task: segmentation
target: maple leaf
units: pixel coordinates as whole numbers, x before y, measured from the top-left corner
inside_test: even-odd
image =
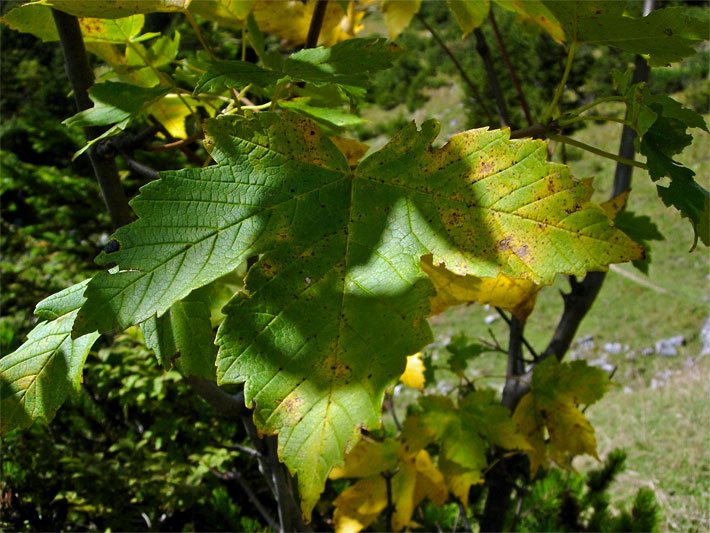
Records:
[[[99,335],[93,332],[75,339],[71,338],[72,326],[79,308],[85,300],[81,297],[88,280],[50,296],[38,304],[34,313],[44,320],[29,333],[27,341],[16,350],[0,359],[0,408],[2,412],[0,419],[0,430],[3,434],[12,429],[28,427],[36,418],[48,423],[72,391],[79,388],[83,365],[90,349]]]
[[[555,0],[542,0],[545,6],[562,26],[570,39],[578,43],[602,44],[618,48],[634,54],[648,54],[650,66],[664,66],[695,54],[695,45],[710,38],[710,29],[706,16],[697,14],[681,7],[673,7],[655,10],[644,17],[636,18],[625,16],[626,2],[611,2],[603,0],[588,0],[580,2],[570,2]]]
[[[550,459],[565,467],[570,458],[585,453],[597,458],[596,441],[593,428],[580,409],[580,405],[591,405],[600,399],[609,387],[609,378],[603,370],[589,366],[583,361],[576,361],[569,363],[560,363],[555,357],[549,357],[535,367],[532,378],[531,389],[521,400],[515,410],[513,418],[530,445],[528,452],[531,462],[531,472],[533,476],[540,466],[545,466]],[[549,436],[549,443],[546,442],[545,431]]]
[[[411,522],[413,511],[420,502],[428,498],[438,505],[442,505],[448,494],[442,474],[433,463],[429,454],[424,450],[412,450],[393,439],[385,439],[382,443],[364,439],[358,445],[346,458],[344,466],[333,471],[330,477],[334,479],[347,478],[362,478],[343,491],[333,502],[335,508],[334,519],[336,532],[348,532],[357,533],[375,521],[388,505],[386,475],[390,480],[391,501],[393,505],[392,524],[393,531],[400,531]]]
[[[426,320],[433,288],[421,269],[420,257],[428,253],[455,273],[491,277],[501,274],[549,284],[557,273],[581,274],[590,269],[604,269],[608,263],[639,258],[642,249],[613,227],[601,208],[589,202],[590,187],[571,178],[565,166],[546,162],[546,147],[542,141],[509,141],[508,130],[475,130],[456,135],[441,149],[430,148],[439,128],[434,122],[404,127],[389,144],[351,169],[345,157],[313,122],[286,112],[211,120],[206,123],[207,144],[217,164],[212,167],[163,173],[161,179],[144,187],[132,205],[140,219],[114,234],[120,250],[99,256],[98,262],[119,264],[119,273],[100,273],[87,285],[87,301],[77,316],[74,334],[129,326],[163,313],[194,289],[230,272],[250,256],[261,256],[246,277],[245,288],[223,309],[227,317],[217,333],[219,383],[245,382],[245,397],[260,431],[279,434],[279,455],[298,478],[304,514],[308,515],[323,488],[328,472],[358,440],[361,428],[377,428],[384,391],[404,370],[406,355],[415,353],[432,338]]]
[[[488,304],[502,309],[511,311],[518,319],[524,322],[533,309],[537,294],[541,287],[530,280],[524,279],[517,279],[501,274],[495,278],[483,278],[471,275],[460,276],[452,273],[442,264],[436,266],[432,264],[431,256],[427,255],[422,258],[421,263],[422,269],[429,277],[436,290],[436,296],[431,299],[431,315],[439,314],[449,307],[469,302],[477,302],[484,305]]]

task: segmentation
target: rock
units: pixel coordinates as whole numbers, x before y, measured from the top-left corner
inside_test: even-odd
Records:
[[[685,337],[681,335],[677,335],[672,337],[658,341],[655,345],[655,352],[659,355],[666,357],[673,357],[677,356],[679,347],[685,345]]]
[[[614,355],[619,354],[623,352],[628,351],[628,346],[622,344],[617,342],[611,343],[604,343],[604,351],[610,355]]]
[[[588,361],[588,363],[591,366],[597,367],[603,370],[608,373],[611,373],[616,367],[603,357]]]
[[[499,317],[498,315],[491,314],[486,316],[485,315],[484,322],[487,325],[489,325],[496,321]]]
[[[710,355],[710,315],[704,323],[700,334],[700,338],[702,346],[701,355]]]
[[[642,348],[641,355],[646,356],[650,356],[655,354],[655,348],[651,347],[647,347],[643,349]]]

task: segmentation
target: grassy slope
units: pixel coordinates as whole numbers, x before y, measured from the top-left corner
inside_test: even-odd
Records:
[[[581,324],[577,339],[592,335],[595,347],[583,353],[588,360],[604,356],[618,368],[614,379],[619,385],[602,403],[590,409],[590,415],[597,430],[602,457],[615,447],[624,447],[629,454],[628,471],[618,482],[614,492],[620,499],[630,499],[638,486],[649,486],[655,490],[664,510],[665,522],[662,529],[703,530],[710,528],[710,486],[707,460],[704,453],[710,443],[706,406],[710,391],[710,361],[698,356],[700,349],[699,331],[709,312],[710,263],[707,248],[700,247],[689,254],[693,239],[691,224],[661,203],[646,172],[635,169],[629,208],[638,214],[650,216],[667,240],[653,243],[651,267],[648,278],[629,265],[620,265],[610,272],[594,308]],[[491,337],[483,318],[496,312],[478,306],[452,308],[431,321],[439,344],[460,331],[471,337]],[[554,286],[543,290],[527,328],[527,338],[541,351],[549,339],[562,307],[558,289],[567,289],[566,281],[560,278]],[[615,163],[573,148],[568,148],[569,163],[577,177],[596,176],[597,201],[605,201],[611,188]],[[457,108],[458,94],[438,88],[436,96],[419,116],[438,117],[442,123],[442,138],[457,130],[453,117],[462,111]],[[695,143],[682,157],[682,161],[696,171],[697,178],[707,189],[710,184],[710,137],[697,129]],[[573,135],[579,140],[611,152],[617,152],[620,130],[617,124],[594,124]],[[674,358],[641,355],[641,350],[673,335],[684,335],[687,343]],[[490,354],[477,362],[477,374],[501,376],[504,372],[504,359]],[[490,326],[491,333],[505,346],[507,329],[500,319]],[[603,353],[604,344],[613,342],[628,345],[629,350],[617,355]],[[654,383],[662,385],[657,389],[650,387]],[[377,111],[370,119],[378,120]]]

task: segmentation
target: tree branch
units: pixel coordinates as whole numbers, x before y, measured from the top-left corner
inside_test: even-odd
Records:
[[[530,109],[515,70],[511,62],[497,24],[492,6],[489,12],[489,18],[498,46],[502,58],[508,70],[512,82],[517,94],[518,99],[529,127],[535,123],[531,114]]]
[[[494,96],[500,120],[501,126],[510,126],[511,123],[507,107],[493,63],[489,47],[483,33],[479,27],[474,30],[474,35],[476,39],[476,49],[482,59],[489,84],[489,87]]]
[[[256,509],[260,513],[262,517],[273,530],[277,531],[279,530],[279,526],[268,511],[263,505],[239,471],[233,471],[222,473],[213,468],[210,468],[210,472],[218,478],[226,480],[236,480]]]
[[[465,83],[469,88],[473,97],[476,101],[486,116],[487,120],[491,124],[495,122],[492,114],[486,105],[485,102],[476,85],[468,75],[463,67],[450,49],[434,29],[419,12],[415,16],[420,22],[430,33],[442,49],[449,57]]]
[[[325,16],[326,13],[328,0],[316,0],[316,2],[310,24],[305,44],[305,48],[313,48],[317,46],[320,33]]]
[[[64,54],[66,72],[73,92],[78,111],[82,111],[91,108],[93,104],[88,95],[88,89],[94,84],[94,77],[88,61],[81,31],[77,18],[52,8],[52,13],[60,39],[60,43]],[[101,158],[96,151],[96,146],[91,146],[88,151],[91,164],[100,187],[105,205],[109,213],[114,230],[131,222],[133,218],[131,209],[121,183],[114,158]],[[104,131],[100,128],[90,126],[83,129],[88,142],[100,136]]]

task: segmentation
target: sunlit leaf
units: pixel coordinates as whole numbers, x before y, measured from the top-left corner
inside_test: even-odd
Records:
[[[185,10],[189,5],[191,0],[39,0],[37,4],[49,6],[78,17],[87,17],[115,19],[137,14],[143,14],[155,12],[175,12]]]
[[[451,306],[472,302],[491,305],[511,312],[519,319],[524,322],[533,309],[537,294],[541,286],[527,279],[515,279],[501,273],[497,278],[483,278],[471,275],[458,275],[451,272],[443,264],[433,265],[431,255],[422,257],[421,264],[423,270],[429,277],[436,290],[436,296],[431,299],[431,311],[433,315],[440,313]]]
[[[448,5],[464,35],[467,35],[480,26],[486,20],[490,7],[490,0],[447,0]]]
[[[590,187],[571,178],[566,167],[548,162],[545,143],[531,140],[509,141],[507,131],[472,130],[455,136],[441,149],[430,148],[439,128],[433,122],[405,127],[384,147],[351,170],[346,158],[312,122],[287,112],[206,121],[206,141],[216,166],[163,173],[161,179],[147,185],[131,204],[140,219],[114,234],[120,249],[97,260],[119,264],[120,273],[100,273],[87,287],[88,301],[78,315],[75,333],[124,327],[163,313],[193,290],[229,272],[251,256],[261,257],[247,274],[246,289],[229,303],[219,335],[218,377],[221,383],[244,383],[246,402],[255,408],[254,419],[263,433],[279,433],[280,456],[298,479],[304,514],[308,516],[332,467],[342,462],[344,452],[355,444],[362,428],[377,428],[385,389],[404,371],[406,356],[416,352],[432,339],[426,320],[433,288],[419,262],[428,252],[454,272],[488,277],[503,274],[549,284],[558,272],[576,274],[639,257],[642,249],[613,227],[601,208],[589,203]]]
[[[297,46],[305,43],[316,2],[302,2],[298,0],[256,0],[253,6],[253,14],[261,31],[274,34],[282,39],[290,46]],[[328,4],[319,36],[318,45],[329,46],[354,37],[361,29],[359,22],[365,13],[344,10],[339,2],[332,1]]]
[[[241,29],[253,6],[255,0],[191,0],[189,7],[189,11],[206,19],[228,27],[236,27]]]
[[[609,378],[603,370],[589,366],[583,361],[576,361],[569,363],[559,363],[555,357],[549,357],[534,368],[530,392],[522,398],[515,411],[513,418],[530,446],[528,452],[531,462],[531,471],[533,476],[539,467],[547,465],[550,458],[564,467],[573,456],[587,454],[597,458],[596,441],[593,428],[582,412],[580,408],[594,403],[602,397],[609,387]],[[550,436],[546,443],[546,434]]]
[[[390,39],[395,40],[410,23],[412,19],[419,11],[421,4],[421,0],[383,0],[381,9],[382,10]]]
[[[556,42],[561,43],[565,40],[565,33],[561,26],[553,14],[548,9],[541,0],[494,0],[499,6],[509,11],[516,13],[521,21],[536,25],[544,29]]]
[[[82,294],[88,280],[49,297],[38,304],[35,314],[47,320],[38,324],[28,335],[27,341],[13,352],[0,358],[0,407],[2,414],[0,418],[0,432],[5,433],[13,429],[28,427],[35,419],[48,423],[73,390],[79,389],[83,365],[90,349],[98,337],[98,333],[90,333],[75,339],[71,339],[71,330],[78,310],[84,301]]]
[[[415,389],[423,390],[425,385],[425,375],[424,377],[425,367],[421,357],[421,352],[407,357],[407,361],[405,370],[400,377],[400,381],[404,384]]]

